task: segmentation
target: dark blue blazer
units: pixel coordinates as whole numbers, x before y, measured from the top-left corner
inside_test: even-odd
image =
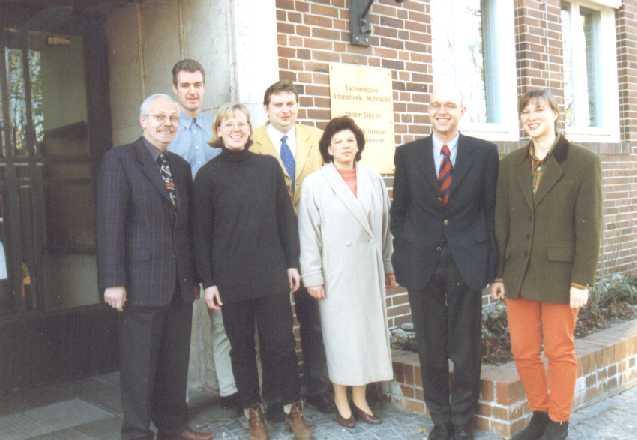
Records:
[[[447,206],[443,207],[438,198],[436,173],[432,150],[433,144],[431,136],[397,147],[395,155],[394,197],[391,208],[391,229],[394,239],[393,265],[398,283],[411,290],[425,289],[435,268],[441,244],[445,241],[464,281],[471,289],[481,289],[494,277],[496,268],[496,249],[494,227],[496,184],[498,173],[498,154],[496,144],[460,134],[458,142],[458,151],[453,171],[450,198]]]
[[[194,287],[196,283],[190,214],[191,210],[192,179],[190,167],[184,159],[170,152],[166,152],[177,190],[177,207],[172,205],[159,173],[159,168],[145,145],[142,137],[133,143],[112,148],[105,154],[100,166],[97,185],[97,246],[98,282],[100,291],[112,286],[126,286],[129,305],[157,307],[168,305],[177,289],[187,303],[194,300]]]

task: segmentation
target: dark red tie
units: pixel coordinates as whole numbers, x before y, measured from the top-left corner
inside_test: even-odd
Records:
[[[447,206],[449,200],[450,190],[452,179],[452,172],[453,168],[450,157],[450,151],[447,145],[443,145],[441,149],[442,159],[438,175],[438,182],[439,200],[443,206]]]

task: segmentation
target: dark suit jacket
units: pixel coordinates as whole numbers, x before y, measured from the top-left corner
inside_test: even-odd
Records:
[[[498,171],[498,153],[495,144],[476,138],[460,135],[458,142],[458,152],[452,175],[451,191],[448,205],[443,207],[438,198],[437,182],[432,150],[433,146],[432,136],[397,147],[395,156],[394,198],[391,209],[391,228],[394,239],[393,266],[399,283],[411,290],[424,289],[429,281],[437,262],[441,243],[445,241],[466,285],[473,289],[481,289],[494,277],[496,266],[496,252],[494,228],[495,196]]]
[[[496,233],[500,257],[498,267],[498,276],[504,279],[507,298],[523,298],[554,303],[568,304],[570,299],[570,286],[572,282],[584,285],[593,283],[600,248],[602,216],[601,173],[600,160],[595,154],[560,137],[553,153],[545,163],[545,169],[536,194],[532,192],[531,163],[527,148],[514,151],[501,161],[497,195]]]
[[[169,304],[177,288],[185,301],[192,303],[196,279],[192,246],[190,216],[191,206],[192,180],[190,168],[185,160],[173,153],[166,152],[177,190],[177,207],[172,205],[160,175],[159,168],[144,143],[143,138],[139,138],[135,143],[112,148],[105,154],[100,167],[97,185],[97,240],[98,282],[100,291],[108,287],[126,286],[129,305],[146,306],[163,306]]]

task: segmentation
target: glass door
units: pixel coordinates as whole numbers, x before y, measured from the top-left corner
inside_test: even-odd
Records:
[[[0,28],[0,101],[2,108],[0,123],[2,134],[0,153],[0,314],[58,309],[95,304],[100,302],[96,286],[94,172],[96,159],[90,141],[85,40],[82,35],[6,28]]]

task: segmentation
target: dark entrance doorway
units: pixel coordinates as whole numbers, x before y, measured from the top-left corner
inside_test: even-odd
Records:
[[[116,363],[115,315],[101,304],[96,282],[94,177],[96,165],[103,151],[110,146],[111,127],[107,77],[106,50],[100,16],[86,4],[96,5],[100,2],[74,2],[84,4],[81,10],[68,1],[1,1],[0,9],[0,391],[112,370]]]

